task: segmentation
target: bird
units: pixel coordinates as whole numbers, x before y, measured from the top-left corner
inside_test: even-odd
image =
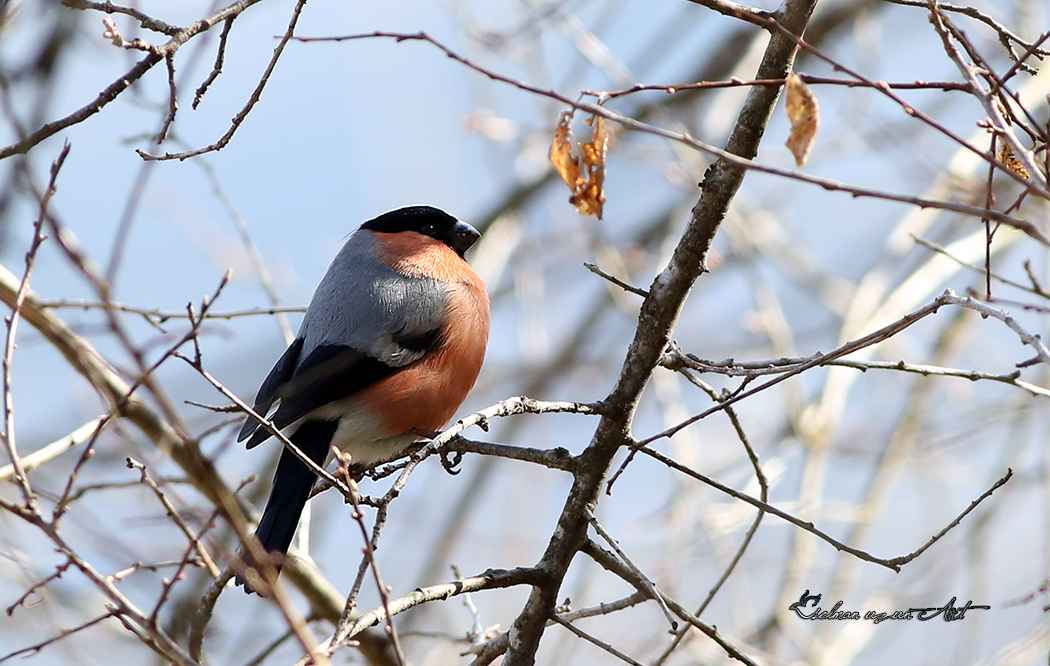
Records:
[[[297,335],[263,381],[254,402],[254,412],[267,417],[312,461],[324,467],[333,445],[350,454],[355,465],[371,466],[395,458],[424,433],[438,432],[455,413],[475,383],[485,357],[490,323],[489,300],[484,282],[463,256],[481,236],[473,226],[431,206],[412,206],[381,214],[349,235],[313,295]],[[317,476],[286,447],[275,470],[271,491],[255,534],[279,572]],[[237,436],[250,450],[271,437],[271,432],[249,415]],[[253,592],[242,576],[237,581]]]

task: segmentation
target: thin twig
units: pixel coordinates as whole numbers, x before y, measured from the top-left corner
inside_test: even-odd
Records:
[[[598,98],[603,104],[619,97],[649,91],[663,92],[674,95],[682,92],[702,90],[717,90],[729,88],[760,86],[783,87],[786,83],[786,79],[775,79],[747,80],[734,77],[727,80],[702,81],[678,84],[637,84],[628,88],[617,90],[582,90],[581,94]],[[932,90],[969,92],[969,84],[951,81],[929,81],[917,80],[910,82],[879,82],[893,90]],[[805,84],[837,86],[852,88],[877,88],[866,81],[818,76],[802,73],[797,74]]]
[[[239,408],[245,414],[254,419],[304,464],[319,477],[334,487],[342,494],[349,499],[349,488],[340,480],[311,459],[268,419],[258,413],[223,384],[204,368],[199,358],[190,358],[180,353],[176,352],[174,356],[184,361],[194,369],[222,394]]]
[[[136,149],[136,153],[144,160],[149,161],[183,160],[203,154],[220,150],[228,144],[245,119],[260,99],[263,91],[286,45],[291,38],[303,8],[307,0],[297,0],[286,31],[281,39],[255,89],[242,109],[235,115],[227,132],[216,142],[208,146],[195,150],[173,153],[167,152],[162,155],[151,154],[141,149]]]
[[[949,57],[956,65],[965,80],[971,84],[973,94],[982,105],[989,116],[993,129],[1010,148],[1016,157],[1025,167],[1028,172],[1028,179],[1024,178],[996,160],[993,154],[991,160],[999,169],[1025,185],[1036,195],[1047,198],[1047,178],[1040,170],[1035,160],[1034,153],[1022,145],[1014,132],[1010,130],[1009,123],[1003,115],[1003,108],[995,97],[984,90],[977,78],[974,68],[966,63],[951,40],[951,36],[940,11],[940,6],[937,0],[929,0],[927,6],[931,9],[930,20],[941,39],[945,50]]]
[[[168,515],[185,535],[212,577],[217,578],[221,573],[213,560],[193,530],[187,525],[178,511],[166,496],[162,490],[149,474],[144,464],[130,457],[126,459],[126,466],[130,469],[137,469],[140,473],[140,482],[147,486],[155,495],[164,507]]]
[[[96,440],[100,434],[113,419],[112,415],[106,415],[88,438],[85,447],[70,473],[67,476],[64,490],[54,507],[51,520],[56,524],[69,508],[74,496],[74,489],[80,473],[87,463],[94,456]]]
[[[54,545],[57,551],[71,562],[73,566],[88,578],[94,585],[112,604],[112,615],[117,618],[146,645],[177,666],[197,666],[196,662],[155,623],[151,623],[146,615],[115,586],[114,582],[96,570],[92,565],[77,554],[67,543],[54,524],[46,521],[37,513],[27,513],[18,511],[19,507],[0,496],[0,508],[20,516],[38,528]]]
[[[643,132],[684,145],[708,154],[735,168],[747,169],[817,186],[829,191],[836,191],[914,206],[950,211],[981,218],[985,217],[1022,231],[1044,246],[1050,247],[1050,238],[1035,224],[997,211],[961,203],[945,202],[850,185],[801,172],[763,165],[734,153],[697,140],[684,132],[677,132],[636,120],[600,105],[583,102],[577,97],[567,96],[557,91],[536,86],[499,74],[465,58],[426,33],[393,33],[376,30],[376,32],[336,37],[295,37],[296,42],[334,42],[383,38],[398,41],[421,41],[435,46],[451,60],[458,62],[488,78],[561,103],[606,119],[631,130]],[[898,97],[886,86],[867,78],[832,61],[834,65],[898,102],[912,115],[947,133],[955,141],[984,158],[984,154]],[[803,41],[792,35],[792,39],[803,45],[814,54],[831,61]],[[1034,189],[1037,194],[1046,197],[1050,194]],[[1006,173],[1016,180],[1017,176],[1007,169]],[[780,26],[779,22],[771,20],[773,25]],[[1020,181],[1025,186],[1031,188],[1030,184]]]
[[[124,14],[138,21],[142,28],[164,34],[171,38],[185,29],[156,19],[132,7],[116,6],[109,1],[105,2],[94,2],[90,0],[62,0],[62,5],[76,10],[93,10],[109,14]]]
[[[33,147],[62,130],[79,123],[99,112],[168,55],[172,54],[190,39],[232,16],[238,15],[261,0],[239,0],[211,15],[177,31],[166,44],[156,47],[134,66],[101,91],[93,100],[76,111],[60,119],[47,123],[31,134],[8,146],[0,148],[0,160],[15,154],[25,154]],[[99,9],[107,5],[83,0],[68,0],[69,6],[75,9]],[[167,33],[167,29],[159,29],[166,25],[158,22],[149,27]]]
[[[451,452],[473,453],[483,455],[538,464],[548,468],[571,472],[575,470],[579,460],[568,449],[561,447],[550,449],[537,449],[496,443],[471,440],[461,437],[455,437],[444,445],[444,449]]]
[[[98,430],[110,421],[100,416],[85,423],[67,435],[41,447],[32,453],[21,457],[23,472],[28,473],[54,459],[69,450],[95,437]],[[14,474],[14,464],[0,467],[0,482],[9,478]]]
[[[558,617],[568,622],[573,622],[580,619],[606,615],[635,606],[650,599],[648,593],[644,591],[637,591],[628,596],[611,602],[602,602],[595,606],[574,610],[559,614]]]
[[[854,368],[863,372],[870,370],[896,371],[925,376],[938,376],[962,378],[971,381],[992,381],[1018,387],[1034,396],[1050,397],[1050,389],[1022,380],[1020,369],[1004,374],[997,374],[926,364],[909,363],[904,361],[856,361],[848,359],[826,361],[825,366]],[[673,370],[681,370],[683,366],[700,372],[718,374],[731,377],[755,378],[760,376],[781,374],[823,356],[819,353],[807,357],[774,359],[758,361],[733,361],[709,362],[678,350],[675,357],[666,357],[660,365]]]
[[[725,639],[718,631],[716,627],[708,625],[691,613],[675,600],[661,593],[664,603],[680,618],[703,633],[717,643],[728,656],[748,666],[758,666],[755,662]],[[639,590],[644,591],[644,586],[638,581],[633,572],[611,553],[602,548],[592,540],[588,538],[580,550],[603,568],[618,576]]]
[[[648,291],[633,286],[603,271],[596,265],[588,262],[584,262],[584,266],[590,271],[626,291],[644,297],[648,295]]]
[[[378,520],[377,526],[370,537],[364,518],[360,503],[360,497],[356,482],[349,471],[352,460],[351,454],[341,451],[338,447],[332,446],[332,452],[339,462],[339,473],[343,478],[350,490],[349,498],[353,508],[351,516],[358,525],[364,544],[363,548],[364,558],[372,572],[376,586],[386,617],[386,632],[391,642],[397,662],[400,666],[404,666],[406,661],[394,623],[390,607],[390,589],[383,581],[375,556],[375,549],[379,535]]]
[[[12,652],[0,658],[0,663],[7,661],[17,656],[27,657],[40,652],[44,648],[62,639],[98,624],[105,620],[118,615],[117,610],[111,610],[74,627],[61,630],[56,634],[43,641],[27,647]]]
[[[1025,48],[1031,48],[1032,45],[1027,42],[990,16],[972,6],[963,6],[939,2],[938,5],[942,10],[959,13],[975,19],[984,23],[993,29],[1007,45],[1011,41]],[[928,9],[930,5],[924,0],[882,0],[889,3]],[[1050,55],[1050,52],[1043,50],[1033,51],[1040,56]],[[1009,54],[1013,55],[1012,49]]]
[[[275,288],[269,269],[249,231],[247,222],[223,188],[220,180],[209,162],[203,160],[194,160],[205,174],[211,185],[214,193],[228,213],[235,227],[246,252],[270,304],[269,311],[275,313],[285,344],[289,345],[294,341],[295,337],[286,313],[304,311],[298,308],[284,308]]]
[[[980,504],[1011,479],[1014,471],[1008,467],[1006,474],[998,480],[980,496],[971,502],[972,503],[952,521],[934,535],[921,547],[906,555],[888,560],[898,567],[913,561],[944,536],[949,531],[960,524],[962,520]]]
[[[185,311],[169,310],[158,308],[148,308],[129,305],[116,302],[105,303],[97,301],[83,300],[62,299],[58,300],[41,301],[40,305],[47,308],[58,309],[104,310],[111,309],[120,312],[140,315],[152,322],[161,323],[174,319],[186,319],[188,316]],[[277,306],[279,307],[260,308],[223,312],[207,312],[200,315],[200,319],[231,319],[250,316],[269,315],[288,313],[303,313],[307,310],[305,306]]]
[[[596,646],[623,661],[634,666],[642,666],[642,664],[618,650],[611,645],[600,640],[583,631],[568,621],[564,619],[556,613],[550,615],[553,622],[564,627],[577,636]]]
[[[588,519],[596,531],[614,550],[626,566],[632,570],[638,579],[649,593],[652,599],[655,600],[671,626],[671,632],[677,630],[678,624],[664,602],[653,581],[646,576],[631,560],[619,544],[599,523],[593,513],[589,513]]]
[[[1046,298],[1050,298],[1050,294],[1042,293],[1036,288],[1012,280],[989,270],[990,259],[987,253],[985,259],[986,266],[982,268],[974,264],[964,261],[953,254],[946,248],[937,243],[912,235],[913,240],[918,244],[951,260],[957,264],[979,274],[985,274],[987,279],[993,279],[1003,284]],[[986,237],[986,247],[990,248],[990,238]],[[986,291],[990,292],[990,286],[986,285]]]
[[[22,311],[26,321],[39,331],[65,358],[74,370],[86,378],[114,413],[130,421],[160,450],[164,451],[184,470],[196,489],[217,507],[256,558],[261,560],[266,557],[257,541],[253,543],[241,503],[194,441],[176,429],[179,419],[171,420],[142,401],[130,398],[132,389],[103,359],[102,355],[86,340],[79,336],[51,312],[41,306],[37,295],[27,291]],[[278,585],[274,598],[308,651],[313,651],[313,642],[283,587]],[[12,307],[21,282],[0,264],[0,300]],[[188,655],[185,660],[171,656],[166,636],[154,635],[155,628],[147,628],[147,645],[161,650],[166,657],[178,664],[196,663]],[[74,563],[108,596],[117,601],[124,599],[117,590],[111,589],[90,565],[78,559]],[[0,497],[0,507],[34,524],[41,522],[39,516]],[[67,551],[59,534],[46,523],[39,523],[39,527],[63,552]],[[77,267],[86,265],[88,260],[70,247],[64,247]],[[60,239],[68,232],[55,224],[55,237]],[[303,578],[301,584],[312,593],[310,582]]]
[[[139,561],[121,570],[107,576],[108,579],[119,582],[140,571],[145,571],[158,572],[161,568],[176,567],[181,567],[187,563],[185,558],[177,561],[165,562],[160,562],[148,564]],[[203,566],[203,561],[192,559],[188,561],[194,566]]]
[[[695,613],[697,617],[701,616],[735,570],[751,543],[765,515],[765,511],[760,508],[735,553],[719,578],[711,588]],[[760,501],[768,502],[769,482],[761,466],[758,455],[752,446],[734,407],[728,407],[725,412],[732,424],[738,439],[742,444],[748,457],[760,488]],[[686,625],[679,629],[671,643],[657,659],[653,662],[651,666],[661,666],[687,638],[691,625]],[[679,372],[715,400],[723,400],[730,396],[726,393],[718,393],[714,388],[682,367]],[[672,347],[676,355],[682,356],[681,350],[672,342]]]
[[[396,615],[422,604],[434,601],[440,601],[469,592],[503,588],[521,585],[536,585],[546,580],[546,575],[542,570],[534,568],[519,568],[510,570],[490,569],[479,575],[442,584],[418,588],[409,594],[390,600],[386,606],[381,606],[356,618],[344,633],[340,640],[336,640],[334,636],[322,643],[321,648],[329,654],[365,629],[386,621],[388,612]]]
[[[11,314],[7,319],[7,331],[2,362],[3,367],[4,429],[2,437],[14,474],[14,478],[22,493],[26,508],[34,513],[38,511],[38,506],[17,446],[14,418],[14,400],[12,390],[12,364],[18,325],[26,298],[38,250],[44,239],[43,228],[50,202],[56,191],[56,180],[70,149],[70,144],[66,142],[59,155],[51,165],[49,183],[40,202],[39,213],[33,227],[33,238],[28,251],[25,256],[25,269],[17,292],[15,296]]]
[[[212,70],[206,79],[196,90],[192,104],[192,109],[196,110],[211,85],[223,70],[225,52],[228,36],[236,16],[231,16],[226,20],[220,35],[215,63]]]
[[[890,338],[920,320],[935,313],[955,298],[954,291],[947,291],[932,302],[904,316],[892,323],[858,339],[848,342],[829,353],[814,355],[812,359],[797,366],[788,372],[748,390],[741,390],[710,408],[654,435],[640,440],[631,446],[631,451],[606,485],[606,493],[611,492],[612,486],[633,459],[635,452],[656,440],[672,436],[686,427],[759,392],[763,391],[805,371]]]
[[[933,314],[946,305],[952,305],[975,310],[983,316],[1000,320],[1016,333],[1023,343],[1034,348],[1040,362],[1050,365],[1050,351],[1042,341],[1040,336],[1029,332],[1004,310],[994,308],[971,297],[959,297],[949,288],[932,302],[906,315],[894,322],[872,333],[847,343],[824,355],[816,355],[782,375],[748,390],[740,391],[728,399],[667,429],[643,439],[632,445],[631,452],[607,484],[607,493],[633,458],[634,452],[653,442],[673,435],[688,426],[755,394],[765,390],[811,368],[824,365],[859,350],[887,339],[924,318]]]
[[[169,96],[169,106],[168,113],[155,140],[157,144],[162,143],[167,137],[168,132],[175,119],[178,109],[175,72],[174,59],[174,54],[169,54],[165,59],[168,76]]]
[[[36,591],[45,587],[54,581],[60,579],[67,569],[72,566],[72,562],[68,560],[57,566],[55,572],[38,582],[33,584],[14,602],[5,609],[5,615],[11,617],[16,609],[21,606],[24,606],[29,597],[33,595]]]
[[[912,561],[924,552],[951,529],[958,525],[962,519],[1012,477],[1012,470],[1008,470],[1007,474],[998,481],[952,521],[921,547],[905,555],[889,558],[879,558],[865,551],[848,546],[820,530],[811,522],[799,519],[769,504],[719,482],[686,466],[648,446],[641,449],[645,454],[674,469],[737,499],[744,501],[762,510],[777,516],[790,523],[820,538],[840,551],[848,553],[859,559],[876,564],[899,572],[902,566]]]
[[[1007,311],[992,307],[972,297],[960,297],[950,293],[947,298],[947,303],[976,311],[983,317],[990,317],[1001,321],[1016,334],[1024,344],[1030,346],[1035,350],[1040,362],[1050,365],[1050,349],[1044,344],[1040,335],[1032,333],[1020,325]]]

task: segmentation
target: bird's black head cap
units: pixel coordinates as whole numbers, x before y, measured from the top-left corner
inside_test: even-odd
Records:
[[[473,227],[436,208],[428,206],[412,206],[388,212],[363,224],[361,228],[381,233],[415,232],[432,237],[447,244],[462,257],[465,251],[470,248],[481,234]]]

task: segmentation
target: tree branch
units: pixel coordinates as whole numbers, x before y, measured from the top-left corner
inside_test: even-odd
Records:
[[[546,622],[555,608],[562,581],[573,557],[586,542],[587,508],[597,504],[601,487],[616,452],[629,443],[631,423],[639,399],[668,342],[682,306],[697,277],[706,269],[706,255],[746,171],[720,157],[709,169],[701,186],[702,195],[667,267],[654,281],[641,307],[636,331],[616,385],[605,402],[605,411],[589,446],[580,456],[579,467],[556,528],[539,564],[551,576],[548,583],[534,587],[524,608],[513,624],[504,666],[532,666]],[[756,153],[781,89],[774,87],[752,87],[724,151],[749,161]],[[773,34],[755,78],[786,78],[796,50],[796,41],[779,33]],[[796,34],[801,34],[816,3],[812,0],[788,0],[776,14],[780,23]]]

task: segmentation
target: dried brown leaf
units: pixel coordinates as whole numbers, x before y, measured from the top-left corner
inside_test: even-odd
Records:
[[[580,175],[578,158],[571,154],[571,123],[573,116],[571,112],[566,111],[561,114],[553,139],[549,154],[549,158],[564,181],[572,191],[576,191],[583,179]]]
[[[1026,168],[1015,156],[1012,150],[1008,144],[1002,143],[999,150],[998,160],[1012,172],[1025,179],[1030,178],[1030,173]]]
[[[593,215],[600,220],[602,216],[602,208],[605,200],[604,187],[604,180],[606,165],[608,138],[604,125],[604,117],[594,116],[585,122],[592,127],[592,138],[590,142],[580,144],[585,172],[585,183],[570,199],[579,213]]]
[[[796,163],[800,167],[805,164],[815,142],[816,135],[819,128],[819,107],[816,96],[813,92],[795,73],[788,75],[787,85],[786,110],[792,126],[791,133],[788,140],[785,144],[795,157]]]
[[[604,119],[598,115],[584,121],[593,128],[590,142],[580,143],[578,147],[582,158],[572,155],[571,130],[572,112],[562,112],[554,136],[549,155],[550,160],[572,193],[569,200],[580,214],[593,215],[601,220],[603,204],[605,200],[604,181],[607,154],[608,136],[604,126]]]

